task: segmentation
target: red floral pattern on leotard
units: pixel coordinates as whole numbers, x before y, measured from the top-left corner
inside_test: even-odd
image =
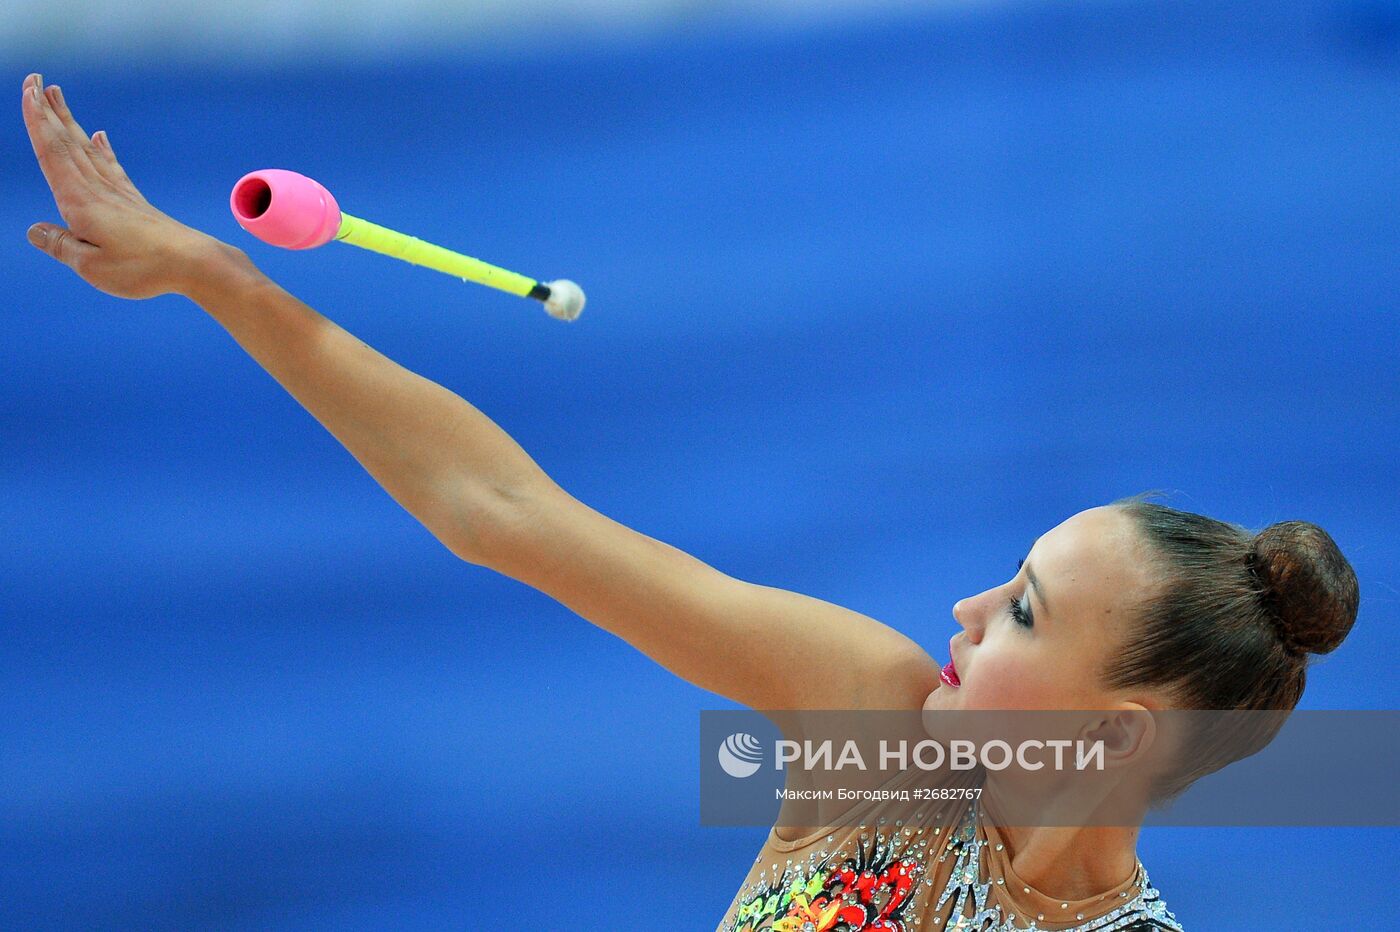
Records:
[[[739,906],[735,916],[735,932],[910,932],[904,918],[911,891],[925,867],[915,858],[895,852],[894,846],[871,841],[868,847],[863,843],[855,856],[839,860],[829,855],[807,872],[800,866],[784,871],[776,882],[749,895]]]

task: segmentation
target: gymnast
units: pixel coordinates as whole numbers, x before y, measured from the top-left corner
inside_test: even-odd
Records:
[[[31,243],[106,294],[132,300],[180,293],[203,309],[349,451],[380,485],[454,555],[544,592],[689,682],[755,710],[907,710],[922,714],[974,710],[1084,710],[1083,733],[1103,737],[1114,761],[1131,759],[1154,741],[1153,719],[1170,710],[1293,710],[1303,693],[1310,656],[1340,646],[1358,614],[1358,584],[1351,566],[1326,531],[1292,519],[1253,530],[1131,496],[1084,509],[1039,536],[1012,576],[956,603],[948,660],[941,665],[905,634],[857,612],[805,595],[737,579],[601,514],[568,494],[504,431],[464,399],[381,355],[274,283],[241,250],[175,220],[151,205],[128,178],[103,131],[89,136],[75,120],[59,89],[32,73],[22,83],[23,122],[64,224],[38,222],[28,230]],[[998,825],[975,799],[948,813],[945,827],[887,822],[881,807],[860,802],[819,807],[810,823],[775,824],[717,928],[722,932],[856,932],[866,930],[1182,929],[1136,855],[1142,811],[1241,755],[1237,748],[1177,771],[1154,771],[1132,787],[1140,804],[1136,824]],[[801,658],[840,658],[813,675]]]

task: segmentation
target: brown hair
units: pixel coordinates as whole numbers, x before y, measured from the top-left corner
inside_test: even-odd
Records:
[[[1360,604],[1356,574],[1330,535],[1315,524],[1292,520],[1275,523],[1255,532],[1243,526],[1145,501],[1160,494],[1151,491],[1112,502],[1130,515],[1155,565],[1161,587],[1140,606],[1136,633],[1105,670],[1108,688],[1160,687],[1184,710],[1293,710],[1303,693],[1310,654],[1326,654],[1340,645],[1352,627]],[[1282,724],[1285,714],[1251,740],[1209,740],[1219,750],[1158,787],[1158,798],[1174,796],[1196,778],[1263,748]]]

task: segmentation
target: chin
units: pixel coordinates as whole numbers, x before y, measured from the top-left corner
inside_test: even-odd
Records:
[[[925,699],[922,706],[923,710],[944,710],[952,708],[956,705],[954,697],[948,694],[956,692],[953,688],[941,684],[929,693]]]

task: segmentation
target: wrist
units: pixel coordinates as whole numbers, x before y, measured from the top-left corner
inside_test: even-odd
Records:
[[[182,273],[175,285],[174,291],[205,307],[223,295],[232,294],[253,286],[266,278],[242,250],[215,238],[202,233],[193,240],[180,264]]]

